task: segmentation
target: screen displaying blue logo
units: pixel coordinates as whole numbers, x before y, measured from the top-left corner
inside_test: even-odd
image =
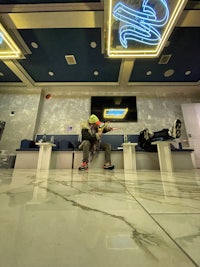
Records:
[[[124,119],[126,115],[127,114],[129,109],[127,108],[105,108],[103,114],[104,119]]]

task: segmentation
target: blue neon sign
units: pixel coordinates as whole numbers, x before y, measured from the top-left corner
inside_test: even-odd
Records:
[[[119,39],[121,44],[124,48],[128,48],[128,40],[131,40],[145,44],[153,46],[154,45],[158,45],[162,37],[158,29],[165,26],[168,21],[169,17],[169,10],[167,5],[166,0],[160,0],[156,1],[162,6],[158,9],[162,11],[161,17],[158,16],[155,9],[150,5],[151,0],[143,0],[141,11],[137,11],[121,2],[119,2],[114,6],[113,11],[113,15],[116,20],[120,21],[119,30]]]

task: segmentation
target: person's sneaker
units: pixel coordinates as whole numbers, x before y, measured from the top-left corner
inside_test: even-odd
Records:
[[[81,166],[79,168],[80,171],[83,171],[88,169],[88,162],[82,162]]]
[[[148,130],[150,129],[146,128],[143,130],[145,140],[147,140],[153,137],[154,134],[152,134],[154,133]]]
[[[178,118],[177,120],[175,120],[172,126],[169,130],[169,135],[174,138],[180,138],[181,134],[181,122]]]
[[[111,163],[105,163],[103,168],[105,169],[112,170],[114,169],[114,165]]]
[[[144,135],[144,139],[146,140],[150,139],[149,138],[148,132],[149,132],[148,128],[145,128],[143,131]]]

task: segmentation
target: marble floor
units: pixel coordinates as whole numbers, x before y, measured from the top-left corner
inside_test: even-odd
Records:
[[[109,171],[98,169],[81,172],[77,170],[51,170],[47,171],[0,169],[0,267],[133,267],[189,267],[200,266],[200,170],[169,173],[161,173],[157,171],[131,171],[117,170]]]

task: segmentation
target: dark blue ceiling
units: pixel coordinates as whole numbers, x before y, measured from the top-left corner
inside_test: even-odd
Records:
[[[118,78],[121,61],[120,59],[112,60],[104,57],[104,56],[101,52],[101,29],[96,28],[94,29],[46,29],[24,30],[19,30],[19,32],[22,37],[31,50],[32,54],[26,56],[26,60],[19,60],[20,64],[22,65],[35,81],[40,82],[74,82],[72,81],[81,82],[117,82]],[[65,59],[65,55],[71,55],[74,54],[77,64],[75,65],[68,65]],[[31,47],[31,42],[36,42],[39,46],[37,50]],[[90,45],[91,42],[96,42],[96,48],[92,48]],[[49,76],[48,72],[53,72],[55,76]],[[94,75],[94,71],[98,71],[99,75]]]
[[[131,82],[143,82],[144,80],[147,82],[197,82],[200,78],[200,52],[199,54],[200,46],[200,31],[198,27],[190,28],[176,27],[171,35],[169,39],[170,42],[169,46],[164,48],[162,52],[160,57],[153,59],[136,59],[134,67],[130,79]],[[172,55],[168,63],[169,64],[159,64],[160,59],[163,55]],[[173,70],[174,74],[169,77],[165,77],[164,73],[169,70]],[[192,72],[188,75],[185,75],[188,71]],[[152,73],[151,75],[147,75],[148,71]]]
[[[119,74],[121,61],[120,59],[108,59],[101,52],[101,29],[41,29],[19,30],[20,34],[33,54],[26,55],[26,59],[19,60],[19,62],[35,82],[117,82]],[[132,73],[131,72],[130,82],[197,82],[200,78],[200,55],[199,51],[200,43],[200,33],[199,28],[192,28],[176,27],[173,32],[169,40],[171,44],[164,49],[158,58],[150,59],[136,59]],[[71,55],[72,53],[75,57],[77,65],[68,65],[65,59],[65,55]],[[167,65],[163,65],[158,64],[161,57],[166,54],[166,55],[172,55]],[[169,70],[174,70],[174,75],[165,78],[164,73]],[[94,41],[98,44],[96,48],[91,48],[90,43]],[[38,48],[34,49],[31,45],[32,41],[38,44]],[[55,76],[49,76],[49,72],[53,72]],[[93,75],[96,70],[99,75]],[[189,75],[184,74],[189,71]],[[151,71],[151,75],[146,74]]]
[[[0,59],[0,82],[20,82],[20,79],[5,65]]]

